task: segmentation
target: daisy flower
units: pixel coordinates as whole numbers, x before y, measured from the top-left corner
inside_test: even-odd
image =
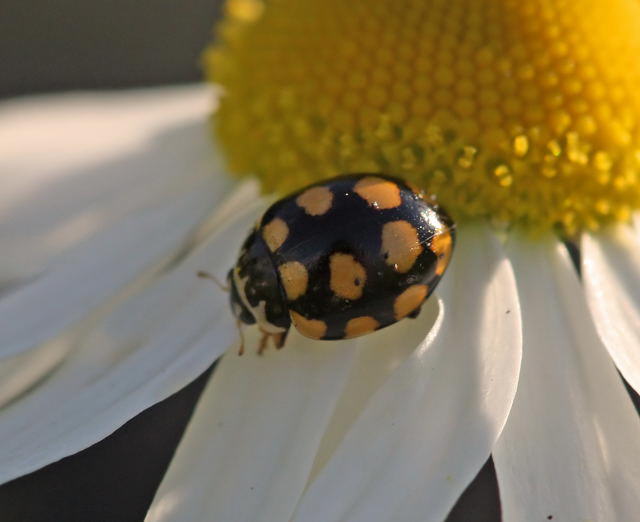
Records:
[[[7,481],[93,444],[145,408],[181,388],[227,350],[206,389],[147,516],[147,521],[441,521],[490,455],[494,457],[504,520],[628,521],[640,512],[640,422],[619,374],[640,390],[640,245],[638,235],[640,151],[640,4],[634,1],[404,1],[342,2],[335,0],[228,1],[218,40],[204,55],[205,69],[222,93],[212,123],[227,163],[220,162],[205,129],[211,94],[203,87],[6,102],[2,108],[0,130],[6,186],[1,198],[0,321],[0,479]],[[284,350],[236,356],[237,335],[225,294],[195,276],[203,268],[224,277],[248,229],[270,202],[258,190],[281,193],[342,172],[380,172],[401,176],[434,194],[458,223],[458,241],[450,269],[419,317],[357,339],[329,343],[309,340],[292,331]],[[571,261],[566,242],[580,245],[580,275]],[[256,331],[247,330],[246,346],[257,345]],[[251,179],[233,182],[228,170]]]

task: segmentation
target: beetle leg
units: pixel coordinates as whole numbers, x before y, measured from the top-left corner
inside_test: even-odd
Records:
[[[258,355],[262,355],[268,346],[268,341],[270,337],[270,334],[266,332],[262,331],[262,336],[259,344],[258,351],[257,350]]]
[[[278,350],[282,348],[284,345],[286,341],[287,336],[289,332],[289,328],[283,332],[276,334],[275,333],[273,337],[275,346]]]
[[[236,324],[240,340],[239,350],[238,351],[238,355],[241,356],[244,354],[244,348],[245,344],[244,337],[242,330],[242,325],[240,320],[238,319],[237,318],[235,322]]]
[[[407,315],[407,317],[414,319],[417,318],[420,313],[421,309],[421,306],[420,306]]]

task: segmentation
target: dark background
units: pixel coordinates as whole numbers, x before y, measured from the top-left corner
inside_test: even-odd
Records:
[[[211,28],[220,11],[220,2],[215,0],[0,0],[0,98],[61,90],[121,88],[197,81],[201,75],[198,63],[199,53],[211,37]],[[0,487],[0,522],[141,522],[209,375],[207,372],[181,392],[144,412],[103,441],[82,452]],[[449,522],[485,522],[500,520],[494,469],[490,461],[465,493],[449,518]]]
[[[221,10],[221,1],[214,0],[1,0],[0,8],[0,96],[4,97],[22,94],[56,90],[142,86],[194,81],[200,78],[198,59],[200,51],[210,39],[212,26]]]

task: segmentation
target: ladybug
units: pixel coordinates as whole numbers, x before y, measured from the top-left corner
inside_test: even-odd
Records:
[[[449,264],[455,241],[455,225],[446,212],[407,182],[394,177],[377,174],[349,174],[313,184],[274,203],[264,214],[243,243],[237,262],[227,275],[231,307],[237,322],[249,325],[257,323],[263,335],[258,352],[263,352],[270,337],[277,348],[282,347],[292,323],[303,336],[320,340],[346,339],[364,335],[392,324],[406,317],[415,318],[419,313],[422,304],[435,288]]]

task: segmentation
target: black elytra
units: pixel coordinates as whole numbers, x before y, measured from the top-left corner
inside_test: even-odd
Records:
[[[271,336],[278,347],[282,346],[292,323],[304,335],[315,339],[334,340],[355,337],[390,325],[406,317],[416,317],[424,300],[432,293],[447,268],[455,241],[455,226],[445,211],[404,180],[380,174],[349,174],[313,184],[274,203],[262,216],[243,244],[237,262],[228,275],[232,311],[239,322],[258,325],[265,336],[260,349],[264,348],[266,336]]]

